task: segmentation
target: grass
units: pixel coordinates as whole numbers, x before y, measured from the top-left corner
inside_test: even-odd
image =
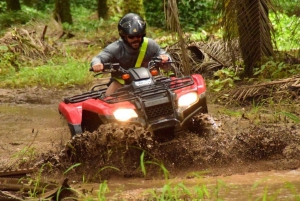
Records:
[[[161,168],[159,169],[162,170],[164,175],[164,178],[167,180],[169,177],[169,171],[165,168],[164,164],[160,162],[159,164],[159,162],[151,161],[147,161],[143,160],[145,159],[145,151],[143,151],[140,157],[140,164],[141,170],[145,177],[146,175],[146,166],[144,165],[148,164],[152,164],[157,166]]]
[[[105,181],[99,185],[98,191],[97,195],[98,201],[105,201],[106,199],[106,195],[105,197],[106,193],[110,192],[109,191],[109,187],[108,189],[107,181]]]
[[[66,174],[71,170],[81,165],[81,163],[77,163],[73,165],[66,170],[63,174],[65,175]]]
[[[83,85],[91,82],[93,78],[92,74],[88,71],[89,67],[89,64],[78,61],[72,58],[69,58],[64,61],[64,64],[59,64],[53,63],[52,64],[50,60],[47,65],[36,67],[27,67],[21,68],[19,72],[5,77],[0,77],[1,80],[0,87],[18,88],[27,87],[31,87],[38,86],[48,88],[60,88],[81,85]]]
[[[261,200],[265,201],[274,200],[280,200],[284,197],[290,200],[300,201],[299,186],[292,182],[284,182],[278,183],[276,182],[269,183],[269,176],[258,180],[253,185],[242,182],[239,179],[236,184],[229,183],[220,178],[206,178],[202,175],[206,172],[196,172],[192,174],[187,172],[187,179],[169,179],[166,176],[163,181],[156,184],[139,185],[134,189],[138,188],[141,189],[146,188],[138,193],[133,195],[129,198],[124,198],[123,195],[128,195],[128,191],[120,192],[120,188],[114,188],[110,189],[110,185],[107,180],[105,180],[97,184],[96,193],[92,193],[94,186],[84,181],[79,185],[80,190],[75,186],[65,187],[61,186],[55,195],[54,199],[59,200],[62,191],[68,191],[72,193],[70,196],[77,200],[88,201],[96,200],[100,201],[104,201],[113,199],[127,201],[138,198],[139,199],[148,198],[145,200],[170,201],[195,200],[219,201],[226,200],[229,198],[253,200]],[[42,174],[45,166],[50,164],[44,164],[39,171],[36,179],[33,179],[30,183],[33,187],[28,193],[30,199],[35,200],[42,194],[47,193],[45,183],[42,182]],[[146,168],[145,163],[159,165],[165,173],[169,171],[165,168],[163,164],[151,161],[145,161],[145,152],[142,152],[140,159],[141,170],[144,175],[146,175]],[[82,164],[78,163],[68,168],[64,173],[65,174]],[[107,166],[102,168],[99,173],[106,168],[117,169],[111,166]],[[191,176],[196,177],[191,180]],[[92,190],[87,190],[87,188],[92,188]],[[227,179],[228,181],[232,181],[232,179]],[[138,180],[140,183],[142,180]]]

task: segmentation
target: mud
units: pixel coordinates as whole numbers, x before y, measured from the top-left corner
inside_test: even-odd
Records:
[[[85,164],[79,169],[77,169],[77,173],[86,174],[88,173],[94,176],[96,180],[101,179],[108,179],[113,175],[119,175],[123,177],[142,177],[141,168],[141,156],[144,151],[143,161],[147,164],[147,177],[162,178],[166,175],[162,171],[162,164],[169,172],[171,177],[182,173],[188,171],[192,172],[196,170],[209,170],[213,175],[224,174],[234,174],[255,171],[262,171],[276,169],[293,169],[299,167],[299,158],[300,150],[297,148],[299,143],[300,137],[298,130],[294,126],[290,127],[271,126],[272,129],[260,126],[250,126],[235,133],[230,132],[220,126],[214,129],[211,127],[210,133],[196,133],[188,131],[182,133],[170,141],[162,143],[156,142],[154,137],[147,132],[139,130],[139,132],[137,127],[131,127],[124,126],[124,129],[120,129],[115,125],[105,125],[98,132],[82,134],[73,138],[59,155],[59,160],[56,164],[65,169],[75,163],[80,163]],[[109,169],[99,172],[104,167],[114,167],[113,169]],[[237,167],[242,167],[242,163],[245,169],[234,169]],[[231,169],[232,171],[224,171],[224,168]]]
[[[66,127],[62,124],[58,113],[44,118],[31,116],[25,117],[21,114],[2,110],[6,106],[10,108],[18,107],[33,108],[40,108],[40,112],[49,113],[41,108],[48,108],[48,110],[56,110],[58,103],[65,97],[79,93],[85,90],[81,88],[65,90],[49,90],[39,88],[0,90],[1,113],[0,117],[3,122],[11,127],[15,127],[14,131],[10,130],[11,135],[18,133],[21,137],[24,127],[32,132],[32,138],[21,143],[17,140],[4,140],[1,144],[2,149],[1,156],[2,169],[18,166],[25,167],[35,166],[41,168],[46,163],[50,175],[58,175],[75,164],[81,164],[68,173],[75,179],[82,179],[82,175],[86,175],[91,181],[107,180],[113,177],[138,178],[144,176],[141,170],[141,165],[146,165],[146,178],[166,178],[166,170],[169,177],[177,177],[193,171],[208,171],[210,175],[225,175],[274,170],[285,170],[296,169],[300,167],[300,150],[299,146],[300,140],[299,125],[292,122],[274,120],[269,117],[260,117],[258,124],[256,118],[247,118],[243,116],[234,117],[220,113],[224,106],[208,104],[210,115],[199,114],[190,124],[189,129],[167,142],[158,142],[155,136],[137,126],[108,124],[100,127],[98,131],[93,133],[85,133],[68,140],[70,136]],[[11,156],[22,149],[22,146],[28,145],[31,140],[35,142],[30,145],[36,148],[35,158],[22,163],[13,163]],[[44,137],[34,137],[34,130],[37,126],[37,121],[43,126],[40,132]],[[5,130],[1,130],[1,138],[5,134]],[[33,121],[28,119],[37,118]],[[24,120],[28,122],[22,124]],[[18,125],[22,125],[22,130]],[[15,149],[16,145],[20,147]]]

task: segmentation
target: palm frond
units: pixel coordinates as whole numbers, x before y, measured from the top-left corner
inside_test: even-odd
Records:
[[[268,57],[273,55],[273,49],[271,41],[271,33],[272,29],[270,21],[268,17],[268,6],[269,0],[237,0],[236,6],[237,14],[237,22],[238,26],[240,43],[240,47],[242,51],[242,55],[245,63],[245,75],[251,77],[253,74],[253,69],[264,57]]]
[[[242,61],[241,55],[240,53],[238,40],[235,40],[231,41],[231,47],[228,46],[230,45],[222,40],[217,40],[219,41],[199,42],[195,42],[192,44],[190,44],[188,49],[192,52],[200,59],[202,58],[201,64],[196,65],[192,68],[192,72],[197,73],[204,73],[208,72],[215,71],[222,68],[237,68],[239,67],[235,65],[237,61]],[[201,56],[200,52],[203,55]]]
[[[54,43],[50,44],[45,41],[39,36],[35,30],[29,30],[21,28],[14,28],[4,36],[5,37],[0,38],[0,46],[4,46],[8,48],[7,52],[9,52],[16,57],[19,57],[16,61],[22,63],[22,65],[26,65],[27,62],[32,64],[35,62],[46,61],[56,53],[63,53],[59,49]],[[19,70],[18,66],[14,65],[17,71]]]
[[[226,99],[227,104],[229,104],[233,102],[237,102],[242,103],[248,100],[252,100],[255,99],[258,101],[261,99],[271,97],[277,97],[277,99],[279,99],[291,97],[295,95],[295,90],[297,94],[300,90],[300,75],[296,75],[294,76],[289,78],[268,82],[252,85],[240,86],[240,87],[236,89],[232,89],[224,91],[218,98],[222,97]]]

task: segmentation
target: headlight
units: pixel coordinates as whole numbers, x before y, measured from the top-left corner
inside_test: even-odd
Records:
[[[184,107],[189,106],[196,102],[198,99],[198,94],[195,92],[190,92],[192,93],[188,93],[182,96],[178,99],[178,106],[180,107]]]
[[[136,113],[133,109],[118,109],[113,113],[115,118],[120,121],[126,121],[130,119],[131,118],[138,117]]]

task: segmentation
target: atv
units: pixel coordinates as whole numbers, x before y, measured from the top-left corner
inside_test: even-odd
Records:
[[[66,98],[58,105],[59,112],[67,121],[72,136],[86,132],[92,132],[97,130],[103,125],[115,123],[114,125],[134,125],[139,126],[156,136],[167,139],[166,135],[178,133],[188,126],[193,116],[199,113],[208,113],[206,98],[206,87],[204,79],[200,74],[194,74],[190,76],[178,76],[178,71],[172,61],[162,64],[160,58],[153,58],[148,67],[131,68],[127,71],[117,63],[105,63],[103,73],[118,73],[126,84],[109,96],[105,96],[108,83],[95,85],[91,90],[82,94]],[[168,66],[167,70],[162,66]]]

